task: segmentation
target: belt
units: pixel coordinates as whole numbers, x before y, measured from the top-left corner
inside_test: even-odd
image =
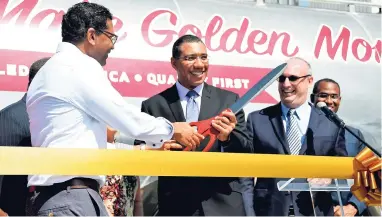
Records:
[[[29,192],[32,192],[37,191],[35,192],[49,191],[58,192],[63,190],[67,190],[68,188],[73,189],[81,189],[88,188],[92,189],[97,192],[99,192],[100,187],[98,182],[96,180],[87,178],[74,178],[67,181],[61,183],[57,183],[50,186],[30,186],[29,188]]]

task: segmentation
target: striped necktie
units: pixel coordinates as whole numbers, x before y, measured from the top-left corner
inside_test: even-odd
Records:
[[[289,126],[287,129],[287,139],[289,146],[291,154],[292,155],[298,155],[301,148],[301,136],[299,130],[297,121],[297,117],[295,109],[290,109],[287,114],[289,121]]]

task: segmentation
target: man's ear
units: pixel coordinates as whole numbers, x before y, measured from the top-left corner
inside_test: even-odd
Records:
[[[314,94],[310,94],[310,99],[311,103],[315,104],[315,95]]]
[[[173,57],[172,56],[170,61],[173,68],[173,69],[177,71],[176,63],[176,59]]]
[[[313,84],[314,80],[314,79],[312,75],[308,77],[309,88],[313,87],[314,83]]]
[[[95,39],[96,33],[96,32],[94,28],[89,28],[86,34],[86,39],[91,45],[95,45],[96,41],[95,43],[96,37]]]

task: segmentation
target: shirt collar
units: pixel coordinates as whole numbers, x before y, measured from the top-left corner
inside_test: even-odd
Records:
[[[68,42],[60,42],[58,46],[56,51],[57,53],[62,52],[72,52],[80,54],[84,54],[80,49],[73,44]]]
[[[296,111],[297,117],[301,120],[302,117],[309,117],[310,115],[311,110],[311,106],[309,104],[307,100],[305,103],[295,109]],[[285,117],[287,117],[287,114],[290,109],[281,102],[282,115]]]
[[[22,101],[26,102],[27,95],[26,92],[22,98]]]
[[[180,99],[185,99],[187,94],[190,90],[186,88],[178,82],[177,80],[176,85]],[[199,97],[200,96],[202,95],[202,91],[204,86],[204,83],[203,83],[199,85],[193,89],[194,91],[198,93]]]

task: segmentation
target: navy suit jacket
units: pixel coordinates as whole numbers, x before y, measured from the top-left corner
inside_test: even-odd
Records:
[[[29,124],[29,119],[26,110],[26,94],[24,97],[16,103],[12,104],[0,111],[0,146],[16,146],[31,147]],[[21,216],[25,215],[25,206],[27,194],[27,175],[21,175],[19,176],[11,175],[0,176],[0,208],[7,212],[9,216]]]
[[[293,204],[294,211],[296,216],[305,215],[314,215],[310,197],[309,192],[293,192],[291,193],[278,191],[277,183],[282,180],[288,180],[281,178],[258,178],[255,187],[253,187],[253,179],[248,179],[242,180],[246,190],[245,200],[247,215],[276,216],[287,216],[288,214],[290,205]],[[249,135],[254,147],[253,146],[254,153],[273,154],[290,154],[290,152],[282,121],[282,117],[281,104],[279,103],[248,115],[247,126]],[[301,147],[299,155],[336,156],[347,156],[345,145],[344,131],[328,120],[322,112],[316,108],[312,107],[308,128],[306,134],[306,138]],[[315,210],[317,215],[333,215],[333,206],[330,192],[318,192],[314,194],[315,200]],[[252,196],[248,193],[252,187]]]
[[[365,145],[354,136],[346,130],[345,135],[346,144],[346,148],[348,155],[349,156],[354,157],[361,151],[365,148]],[[358,214],[362,214],[366,209],[367,207],[365,203],[361,202],[350,192],[341,192],[341,196],[342,202],[345,205],[349,203],[351,203],[356,206],[357,210],[358,210]],[[352,127],[348,126],[349,129],[358,136],[362,139],[364,140],[364,137],[360,130],[357,129]],[[333,191],[332,195],[335,205],[339,205],[337,194]]]

